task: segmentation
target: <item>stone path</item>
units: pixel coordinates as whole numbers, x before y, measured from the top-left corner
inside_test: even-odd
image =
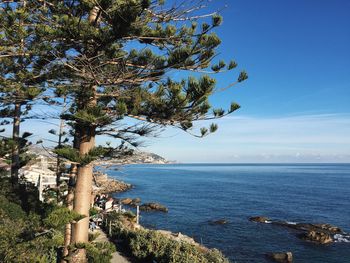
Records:
[[[131,263],[128,259],[123,256],[117,251],[112,254],[112,256],[111,263]],[[95,233],[99,233],[98,237],[93,241],[97,242],[110,242],[110,241],[105,233],[100,229],[97,229],[93,232]]]

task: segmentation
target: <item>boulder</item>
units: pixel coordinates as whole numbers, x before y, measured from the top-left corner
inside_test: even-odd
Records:
[[[293,257],[292,252],[279,252],[275,253],[268,253],[266,256],[270,259],[276,262],[285,263],[289,263],[293,262]]]
[[[330,234],[323,232],[313,231],[309,231],[306,233],[299,235],[299,237],[304,240],[320,244],[325,244],[332,243],[333,241],[333,239]]]
[[[140,204],[141,203],[141,199],[139,198],[134,198],[133,200],[132,198],[132,203],[136,204]]]
[[[126,205],[133,207],[137,207],[135,206],[140,205],[141,201],[141,199],[139,198],[133,198],[135,199],[128,198],[124,198],[120,200],[121,203],[125,205]]]
[[[125,199],[121,199],[120,202],[125,205],[128,205],[132,203],[134,201],[130,198],[123,198]]]
[[[249,220],[255,222],[263,223],[267,223],[268,220],[269,222],[269,218],[262,216],[257,216],[253,217],[250,217]]]
[[[112,178],[108,178],[107,174],[104,174],[100,172],[96,172],[98,173],[94,173],[94,188],[95,186],[94,192],[95,196],[97,194],[113,193],[118,192],[122,192],[132,188],[132,185],[116,180]]]
[[[168,208],[158,203],[145,203],[140,206],[140,210],[145,211],[155,211],[168,212]]]
[[[339,227],[331,225],[332,224],[314,224],[314,226],[321,229],[330,232],[328,233],[336,234],[343,233],[342,229],[339,228]]]

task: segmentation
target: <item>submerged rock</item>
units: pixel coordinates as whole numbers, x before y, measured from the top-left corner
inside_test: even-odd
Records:
[[[277,253],[270,253],[266,254],[267,257],[272,260],[276,262],[285,263],[289,263],[293,262],[293,257],[292,252],[279,252]]]
[[[269,218],[262,216],[257,216],[253,217],[250,217],[249,220],[254,222],[265,223],[269,222]]]
[[[273,225],[276,225],[293,229],[299,231],[298,235],[301,239],[319,244],[326,244],[331,243],[335,241],[339,242],[339,240],[335,237],[339,237],[337,235],[343,234],[346,235],[346,233],[342,231],[339,227],[328,224],[322,224],[300,223],[284,221],[271,220],[265,217],[258,216],[260,217],[253,217],[249,218],[250,221],[264,223],[269,223]],[[341,240],[346,242],[346,238]]]
[[[158,203],[145,203],[140,206],[140,210],[145,211],[155,211],[168,212],[168,208]]]
[[[224,219],[221,219],[217,220],[209,221],[209,224],[212,225],[221,225],[228,224],[229,222],[228,220]]]
[[[132,203],[137,204],[141,203],[141,199],[139,198],[134,198],[133,200],[132,198]]]

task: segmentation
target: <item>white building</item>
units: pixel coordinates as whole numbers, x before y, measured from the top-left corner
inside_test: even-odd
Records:
[[[19,170],[19,176],[23,178],[27,181],[32,183],[36,186],[40,185],[39,184],[39,179],[41,179],[42,183],[46,185],[52,186],[56,185],[56,174],[53,170],[48,169],[47,158],[43,156],[40,156],[40,162],[38,162],[34,164],[25,166],[20,169]]]

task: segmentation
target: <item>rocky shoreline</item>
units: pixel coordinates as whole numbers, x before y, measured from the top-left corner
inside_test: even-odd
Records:
[[[108,177],[108,175],[100,172],[96,172],[93,177],[94,181],[93,188],[93,195],[102,194],[106,194],[122,192],[126,191],[132,188],[132,185],[115,179],[113,178]]]
[[[158,235],[163,238],[157,239],[157,242],[165,242],[173,245],[167,247],[183,246],[187,249],[189,254],[193,257],[197,256],[205,258],[207,257],[211,260],[215,260],[215,262],[229,263],[229,261],[221,252],[216,249],[210,249],[197,242],[193,238],[179,232],[175,233],[171,231],[159,229],[153,230],[143,227],[136,223],[135,216],[132,212],[130,215],[130,211],[124,210],[122,218],[120,218],[122,224],[118,226],[121,227],[116,233],[125,233],[119,239],[113,241],[119,244],[127,237],[126,233],[131,233],[131,237],[141,236],[145,234],[148,236],[153,237]],[[127,191],[133,187],[132,185],[112,178],[109,178],[107,174],[99,172],[94,174],[94,181],[93,192],[95,196],[98,194],[109,194]],[[168,212],[168,208],[156,202],[142,203],[140,198],[124,198],[120,199],[114,198],[117,203],[132,207],[140,206],[139,207],[141,211],[150,212]],[[213,262],[211,261],[204,261],[207,262]],[[139,242],[136,239],[135,242]],[[176,243],[169,243],[174,242]]]
[[[319,223],[319,224],[303,222],[299,223],[271,219],[263,216],[256,216],[254,217],[250,217],[249,220],[256,223],[271,224],[279,227],[283,227],[291,230],[296,236],[302,240],[316,244],[323,245],[340,242],[350,242],[350,234],[344,231],[339,227],[324,223]],[[132,185],[109,177],[105,174],[99,172],[94,174],[94,194],[107,194],[123,192],[132,188]],[[149,212],[151,211],[168,212],[168,208],[158,203],[142,203],[140,198],[123,198],[114,200],[118,203],[131,207],[139,207],[141,211]],[[293,253],[289,251],[286,252],[282,251],[268,252],[267,250],[265,256],[269,259],[276,262],[293,262]],[[202,246],[191,238],[180,233],[173,233],[169,231],[161,230],[154,230],[170,239],[187,242],[187,243],[201,247]],[[227,220],[223,218],[221,219],[211,220],[207,222],[211,225],[225,225],[231,223]],[[147,230],[140,226],[142,229]]]

